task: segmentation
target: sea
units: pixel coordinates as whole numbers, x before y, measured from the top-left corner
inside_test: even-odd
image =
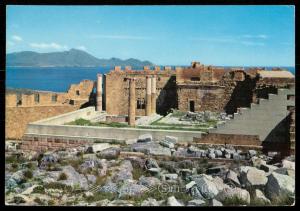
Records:
[[[114,68],[108,67],[40,67],[6,67],[6,83],[5,85],[6,89],[13,89],[18,88],[25,89],[40,90],[58,92],[66,92],[69,88],[71,84],[78,83],[84,79],[95,80],[98,73],[104,74],[108,72]],[[295,74],[295,67],[281,67],[286,69]],[[271,69],[274,67],[264,67],[267,69]],[[249,67],[245,67],[246,70]]]

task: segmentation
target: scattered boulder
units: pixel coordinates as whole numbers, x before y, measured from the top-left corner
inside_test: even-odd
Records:
[[[221,150],[215,150],[214,152],[217,158],[219,158],[223,157],[223,154]]]
[[[282,167],[285,168],[295,170],[295,162],[294,162],[287,160],[283,160],[282,163]]]
[[[117,193],[118,189],[118,188],[117,184],[110,181],[109,181],[99,189],[100,192],[109,193]]]
[[[278,169],[278,167],[271,165],[265,164],[261,164],[260,167],[260,169],[266,172],[272,172],[277,169]]]
[[[178,141],[178,137],[170,136],[165,136],[165,140],[174,144],[176,144]]]
[[[140,135],[137,140],[137,143],[143,143],[152,142],[153,139],[151,134],[142,134],[144,135]]]
[[[119,190],[118,189],[119,196],[120,198],[126,196],[139,196],[141,195],[148,190],[148,188],[142,185],[131,183],[128,182],[128,183],[123,184]]]
[[[96,143],[92,145],[87,147],[87,148],[85,152],[88,153],[96,153],[111,147],[112,146],[108,143]]]
[[[240,187],[241,185],[239,181],[237,173],[233,172],[235,171],[229,170],[228,171],[226,175],[225,182],[230,184],[236,187]]]
[[[141,176],[139,179],[138,185],[139,184],[149,188],[150,187],[159,186],[157,185],[161,184],[161,182],[158,178],[154,177],[149,177]]]
[[[206,205],[206,202],[204,200],[198,199],[193,199],[195,200],[188,201],[187,207],[188,206],[202,206]]]
[[[219,192],[214,182],[212,177],[204,174],[200,174],[202,175],[198,175],[192,176],[192,180],[196,182],[198,188],[201,194],[204,198],[209,199],[214,198],[218,193]]]
[[[257,189],[255,190],[253,196],[254,194],[254,199],[259,201],[265,204],[271,204],[270,200],[267,198],[266,198],[264,194],[261,190]]]
[[[141,203],[141,206],[160,206],[160,204],[157,200],[152,198],[149,198],[145,200]]]
[[[227,199],[231,199],[235,197],[236,197],[248,203],[249,205],[250,201],[250,195],[248,191],[240,188],[235,187],[237,188],[226,188],[219,192],[217,196],[216,195],[216,199],[222,202],[223,201]]]
[[[266,185],[265,192],[267,197],[271,199],[278,197],[283,197],[287,195],[290,196],[290,195],[294,195],[295,189],[295,179],[294,179],[291,177],[286,175],[275,173],[277,172],[272,172],[268,177],[268,181]]]
[[[219,201],[215,199],[213,199],[209,201],[209,205],[212,206],[223,206],[223,204]]]
[[[251,163],[253,167],[260,168],[260,166],[264,164],[265,165],[266,165],[266,161],[265,161],[261,158],[254,156],[252,157],[251,158]]]
[[[178,176],[177,174],[165,174],[163,175],[162,176],[162,180],[164,181],[177,180]]]
[[[95,175],[89,174],[86,175],[86,176],[89,183],[95,184],[97,179]]]
[[[167,205],[170,206],[184,206],[184,205],[177,201],[177,199],[173,196],[172,196],[168,198],[167,201]]]
[[[173,142],[165,140],[163,140],[159,142],[160,144],[161,145],[168,148],[173,149],[174,149],[175,146]]]
[[[280,168],[279,168],[273,171],[280,174],[287,175],[295,179],[295,171],[291,169],[283,168],[284,167]]]
[[[79,174],[72,166],[64,166],[62,172],[66,174],[67,175],[67,179],[65,180],[60,180],[56,182],[58,182],[74,188],[78,186],[80,186],[78,187],[84,190],[87,190],[88,188],[88,182],[86,178],[83,174]]]
[[[206,173],[209,174],[215,174],[225,172],[227,170],[227,166],[225,165],[221,165],[219,166],[212,167],[208,169],[207,169]]]
[[[120,148],[116,147],[109,147],[111,148],[107,148],[103,150],[96,154],[99,156],[99,157],[107,159],[114,159],[118,158],[119,154],[120,156],[120,150],[121,152]]]
[[[208,156],[207,154],[208,158],[213,159],[217,158],[216,157],[215,153],[211,152],[209,154],[208,152]]]
[[[159,166],[156,161],[157,160],[155,160],[151,158],[150,159],[146,159],[145,163],[145,167],[146,169],[155,168],[159,168]]]
[[[249,150],[248,153],[251,158],[257,155],[257,151],[255,150]]]
[[[253,167],[248,167],[248,166],[244,168],[241,167],[240,176],[240,182],[248,188],[263,188],[266,184],[268,180],[264,171],[258,169]]]

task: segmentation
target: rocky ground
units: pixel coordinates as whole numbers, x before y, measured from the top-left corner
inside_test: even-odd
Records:
[[[149,133],[138,137],[132,144],[114,145],[105,143],[93,144],[76,148],[41,153],[35,152],[24,152],[12,147],[7,147],[6,152],[5,177],[5,200],[7,205],[64,205],[87,206],[187,206],[268,205],[293,205],[295,196],[295,165],[293,156],[278,160],[274,157],[264,155],[254,150],[243,151],[235,149],[231,146],[226,146],[200,148],[195,145],[178,145],[176,137],[167,136],[164,140],[154,141]]]

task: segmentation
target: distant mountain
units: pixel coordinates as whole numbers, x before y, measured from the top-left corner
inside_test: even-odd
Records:
[[[31,51],[26,51],[11,53],[6,55],[6,66],[25,67],[86,67],[109,66],[124,66],[128,65],[138,67],[143,66],[154,65],[148,61],[139,61],[141,60],[131,58],[126,60],[122,60],[118,58],[104,59],[99,59],[95,57],[84,51],[75,49],[70,49],[69,51],[46,53],[39,53]]]

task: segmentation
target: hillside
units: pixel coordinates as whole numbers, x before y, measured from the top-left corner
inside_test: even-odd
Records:
[[[123,66],[128,65],[135,66],[139,66],[154,65],[148,61],[139,61],[141,60],[131,58],[126,60],[122,60],[118,58],[104,59],[99,59],[84,51],[75,49],[70,49],[69,51],[46,53],[39,53],[31,51],[27,51],[12,53],[6,55],[6,66],[25,67],[85,67],[110,66]]]

